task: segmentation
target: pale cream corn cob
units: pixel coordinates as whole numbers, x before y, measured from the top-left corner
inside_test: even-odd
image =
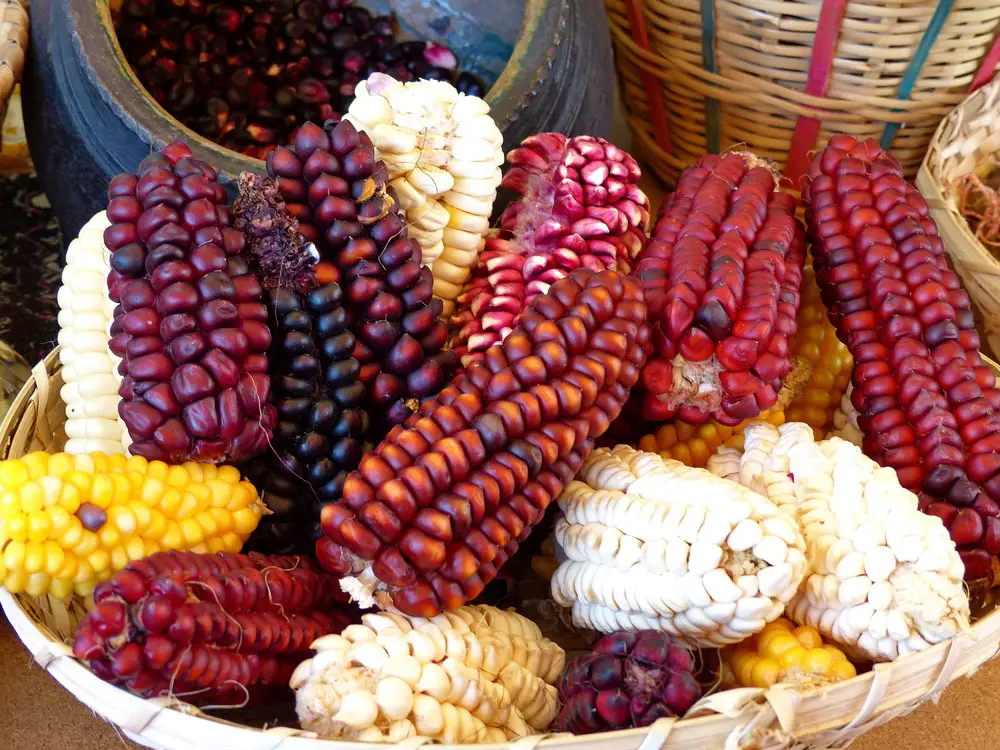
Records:
[[[107,276],[110,269],[110,254],[103,241],[104,231],[111,223],[102,210],[85,224],[80,233],[68,246],[61,286],[57,294],[61,372],[64,384],[59,394],[66,406],[65,430],[68,438],[64,451],[74,454],[97,452],[109,454],[126,453],[130,442],[129,434],[118,414],[120,376],[118,372],[119,358],[109,349],[110,331],[115,305],[107,294]]]
[[[851,399],[853,384],[848,384],[847,390],[841,398],[838,406],[833,416],[833,428],[827,437],[839,437],[861,447],[864,435],[858,424],[858,412],[854,407]]]
[[[854,445],[837,437],[816,443],[811,426],[791,422],[776,428],[765,423],[756,423],[746,427],[744,450],[724,448],[708,462],[711,471],[767,496],[800,523],[811,567],[801,590],[785,611],[794,622],[814,627],[855,655],[877,661],[890,661],[909,652],[922,650],[955,634],[969,625],[969,602],[963,587],[964,566],[941,519],[918,511],[916,495],[901,486],[893,469],[879,466]]]
[[[715,477],[707,471],[620,444],[613,449],[597,449],[586,459],[578,475],[557,500],[565,516],[556,521],[555,539],[567,559],[557,569],[550,584],[554,600],[564,606],[571,606],[574,625],[607,632],[649,629],[663,630],[691,646],[719,646],[739,642],[780,616],[806,574],[805,543],[796,526],[770,501],[736,483]]]
[[[450,314],[484,244],[501,174],[503,159],[502,134],[489,114],[489,106],[480,98],[459,93],[450,83],[433,80],[418,80],[404,84],[384,74],[375,73],[356,87],[356,96],[345,118],[372,137],[377,157],[386,163],[391,184],[408,219],[409,235],[421,245],[423,264],[433,269],[435,295],[445,303],[444,315]]]
[[[500,742],[541,732],[553,721],[558,709],[556,682],[565,664],[565,654],[557,644],[543,637],[535,624],[515,613],[481,605],[467,606],[428,619],[387,612],[363,615],[362,624],[349,626],[339,635],[324,636],[311,644],[317,655],[299,665],[291,679],[301,726],[322,736],[372,742],[397,742],[416,735],[452,743]]]

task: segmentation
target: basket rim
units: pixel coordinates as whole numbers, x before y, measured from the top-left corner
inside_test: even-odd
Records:
[[[534,735],[506,743],[481,743],[476,746],[496,750],[511,748],[522,750],[593,747],[602,750],[675,750],[721,746],[704,744],[761,732],[807,741],[819,737],[830,743],[851,739],[893,718],[903,716],[962,676],[969,676],[1000,653],[1000,606],[970,627],[953,638],[891,662],[876,664],[870,671],[842,682],[802,691],[781,684],[770,689],[738,688],[707,696],[694,706],[691,718],[661,719],[649,727],[576,736],[564,733]],[[99,679],[72,655],[71,647],[46,635],[16,597],[0,586],[0,606],[19,639],[37,663],[76,698],[103,719],[118,727],[132,740],[147,747],[180,750],[209,745],[224,750],[346,750],[376,744],[321,738],[313,732],[285,727],[259,728],[208,715],[176,698],[143,699]],[[5,451],[12,427],[26,414],[36,387],[36,376],[53,375],[61,368],[57,347],[35,366],[0,424],[0,455]],[[917,675],[929,689],[890,689]],[[434,742],[427,738],[409,738],[396,746],[409,750]],[[846,710],[834,720],[820,708],[833,706]],[[805,714],[807,719],[796,736],[796,717]],[[448,750],[458,750],[469,745],[439,745]],[[999,373],[1000,365],[983,357]],[[856,706],[858,712],[852,717],[849,711]]]

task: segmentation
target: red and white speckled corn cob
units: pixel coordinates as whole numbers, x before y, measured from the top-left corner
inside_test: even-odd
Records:
[[[643,244],[648,221],[648,199],[637,184],[641,172],[635,160],[626,152],[603,139],[587,136],[568,137],[557,133],[541,133],[528,138],[506,158],[511,166],[501,185],[521,195],[502,213],[500,234],[488,240],[473,275],[457,301],[458,309],[451,322],[459,332],[452,345],[465,364],[479,358],[490,346],[505,339],[533,298],[576,268],[628,272],[632,260]]]

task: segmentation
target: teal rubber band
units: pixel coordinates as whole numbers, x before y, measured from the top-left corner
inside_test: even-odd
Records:
[[[716,26],[714,14],[714,0],[700,0],[700,7],[702,19],[702,50],[703,66],[706,71],[718,75],[718,67],[715,48],[716,34]],[[706,97],[705,102],[706,130],[706,152],[711,153],[719,153],[721,146],[721,107],[718,99]]]
[[[940,0],[899,86],[897,99],[902,100],[909,99],[916,82],[935,42],[953,6],[953,0]],[[884,150],[889,150],[900,128],[901,124],[897,122],[886,123],[880,142],[880,147]],[[897,112],[902,110],[893,110]]]

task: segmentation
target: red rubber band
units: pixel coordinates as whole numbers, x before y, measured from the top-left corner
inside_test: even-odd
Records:
[[[998,64],[1000,64],[1000,34],[998,34],[976,73],[969,88],[969,93],[973,92],[988,82],[992,77]]]
[[[643,71],[641,76],[649,101],[651,122],[656,141],[668,154],[672,153],[669,124],[664,103],[662,89],[656,78],[650,73]],[[647,51],[652,51],[644,19],[643,0],[625,0],[625,6],[628,14],[632,39],[639,47]]]
[[[812,51],[805,93],[814,96],[825,96],[835,55],[837,42],[846,7],[846,0],[823,0]],[[798,119],[786,163],[785,174],[797,188],[800,180],[807,170],[809,165],[809,152],[814,148],[819,134],[820,122],[817,118],[802,115]]]

